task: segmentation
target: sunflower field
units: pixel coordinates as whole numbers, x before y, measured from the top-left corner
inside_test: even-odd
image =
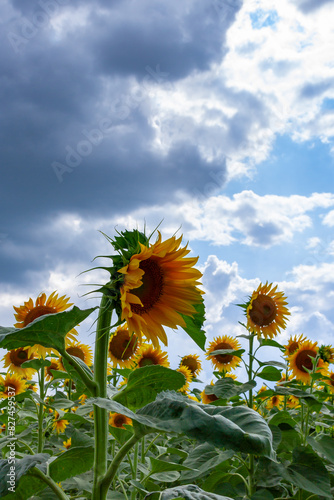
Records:
[[[224,334],[218,335],[206,344],[204,294],[201,288],[201,272],[195,268],[198,258],[188,256],[190,249],[181,246],[182,237],[162,240],[160,232],[154,244],[142,231],[122,231],[113,239],[107,237],[113,253],[104,257],[108,265],[97,267],[108,273],[108,281],[91,291],[100,295],[100,306],[81,310],[55,291],[47,297],[45,293],[14,307],[16,322],[13,327],[0,327],[0,347],[5,350],[0,377],[0,497],[4,500],[52,499],[123,500],[147,499],[156,500],[244,500],[321,500],[334,498],[334,372],[329,368],[334,361],[334,348],[329,345],[319,345],[302,334],[291,337],[285,346],[274,339],[286,328],[290,314],[286,296],[271,283],[260,284],[240,307],[240,322],[245,332],[237,338]],[[203,352],[203,357],[192,352],[181,357],[179,366],[170,366],[166,349],[168,342],[165,326],[174,330],[180,326]],[[96,316],[94,348],[81,342],[76,327],[95,312]],[[200,380],[203,360],[212,366],[212,381],[206,386]],[[233,371],[242,365],[245,379],[239,381]],[[270,360],[263,359],[263,353],[273,352]]]

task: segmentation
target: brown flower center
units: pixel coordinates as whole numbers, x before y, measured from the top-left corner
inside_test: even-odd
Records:
[[[83,361],[85,362],[85,353],[79,347],[73,346],[71,346],[66,349],[66,351],[67,353],[73,356],[75,356],[79,358]]]
[[[266,295],[259,294],[257,298],[252,301],[252,306],[249,311],[249,315],[254,324],[260,327],[268,326],[275,320],[277,312],[275,301],[270,297]]]
[[[296,357],[295,362],[298,369],[304,373],[308,372],[304,369],[312,370],[313,366],[312,362],[311,357],[314,358],[316,357],[316,352],[313,350],[309,349],[305,349],[305,350],[299,352]]]
[[[218,400],[218,397],[214,394],[206,394],[206,398],[211,402]]]
[[[131,291],[131,293],[137,296],[141,301],[143,305],[135,304],[131,304],[131,309],[133,313],[141,315],[151,310],[159,299],[163,291],[164,281],[162,270],[158,263],[150,258],[140,262],[139,268],[144,271],[144,275],[142,277],[142,285],[139,287]]]
[[[25,361],[33,359],[33,353],[29,358],[28,356],[28,352],[22,348],[23,349],[18,349],[10,351],[10,359],[12,364],[18,367],[20,367]]]
[[[295,352],[299,347],[299,343],[297,341],[293,341],[289,346],[288,344],[288,350],[289,354],[291,354]]]
[[[123,360],[128,360],[134,353],[136,349],[137,345],[137,336],[133,333],[130,338],[128,330],[119,330],[111,339],[109,343],[109,351],[116,359]]]
[[[125,417],[122,415],[117,415],[114,419],[114,425],[119,428],[124,426],[123,425],[126,423]]]
[[[36,319],[37,318],[47,314],[55,313],[57,312],[54,308],[47,306],[37,306],[28,312],[24,320],[24,326],[26,326]]]
[[[330,382],[329,382],[331,386],[334,386],[334,373],[332,374],[331,374],[329,378],[330,378]]]
[[[150,365],[155,365],[159,364],[157,360],[152,357],[146,357],[144,356],[140,361],[138,364],[139,367],[142,367]]]
[[[187,358],[183,360],[182,361],[181,366],[186,366],[191,372],[193,376],[194,374],[198,368],[198,364],[195,358]]]
[[[227,354],[219,354],[214,356],[213,357],[219,362],[225,364],[227,364],[231,362],[233,358],[233,355]],[[216,345],[214,350],[218,350],[233,349],[233,345],[232,347],[229,343],[223,342]]]

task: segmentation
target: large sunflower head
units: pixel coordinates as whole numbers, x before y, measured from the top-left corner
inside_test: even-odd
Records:
[[[149,344],[143,344],[140,348],[134,360],[136,367],[142,367],[152,365],[159,365],[169,367],[170,365],[168,360],[168,356],[167,352],[161,351],[160,347],[155,347]]]
[[[298,335],[300,336],[295,335],[290,337],[287,345],[284,345],[285,349],[286,349],[284,353],[285,356],[289,356],[292,354],[300,347],[301,343],[305,342],[308,339],[302,334]]]
[[[126,324],[117,328],[115,332],[111,337],[109,343],[109,355],[110,359],[113,363],[114,367],[118,365],[122,368],[127,368],[131,367],[134,358],[139,348],[139,344],[137,335],[134,332],[130,334]]]
[[[125,429],[125,425],[132,425],[132,419],[122,414],[116,413],[111,413],[110,416],[109,421],[109,425],[113,427]]]
[[[304,383],[308,384],[311,380],[311,376],[307,370],[313,370],[313,365],[312,358],[314,359],[318,357],[318,359],[316,367],[316,371],[326,375],[328,365],[318,356],[319,350],[317,342],[305,341],[299,347],[294,353],[290,355],[288,359],[290,368],[294,377]]]
[[[202,368],[200,359],[198,355],[194,354],[190,354],[190,355],[183,356],[180,362],[180,367],[183,366],[187,367],[190,371],[191,372],[193,377],[197,377],[200,372]]]
[[[224,371],[228,372],[234,369],[240,364],[241,360],[239,357],[232,354],[221,354],[211,355],[212,351],[223,350],[239,350],[241,346],[238,341],[238,340],[232,337],[224,335],[215,338],[209,345],[207,352],[207,359],[211,360],[215,368],[220,371]]]
[[[63,433],[66,428],[69,424],[69,421],[63,418],[60,418],[60,416],[58,412],[56,410],[55,415],[55,419],[53,423],[53,428],[56,430],[57,434],[62,433]]]
[[[35,369],[31,368],[23,368],[22,365],[25,362],[34,359],[35,355],[34,353],[29,354],[29,349],[25,348],[17,348],[19,349],[14,349],[7,352],[2,361],[4,361],[4,367],[6,367],[10,373],[15,373],[25,378],[31,378],[36,371]]]
[[[71,299],[65,296],[59,297],[55,290],[51,295],[47,298],[45,293],[41,293],[34,302],[30,297],[29,300],[19,307],[13,306],[16,313],[14,315],[17,321],[14,326],[17,328],[23,328],[39,317],[49,314],[61,312],[67,309],[73,304],[67,302]],[[46,354],[57,353],[54,349],[44,347],[37,344],[29,347],[29,354],[34,352],[45,359]],[[65,344],[70,340],[75,340],[77,332],[74,328],[65,336]]]
[[[4,379],[0,374],[0,398],[7,398],[25,392],[27,389],[27,385],[25,380],[23,379],[16,373],[13,374],[7,373]]]
[[[198,258],[186,257],[190,251],[185,247],[180,247],[182,238],[172,237],[163,242],[159,233],[156,243],[151,244],[145,235],[137,231],[125,231],[113,240],[109,239],[115,249],[119,251],[120,256],[112,256],[113,267],[108,269],[111,275],[111,282],[101,289],[110,296],[110,300],[119,316],[121,321],[126,321],[131,335],[134,331],[141,342],[142,335],[157,348],[160,339],[167,346],[167,337],[164,327],[176,328],[180,326],[186,329],[190,326],[185,321],[186,316],[193,318],[196,314],[196,328],[200,329],[204,320],[202,292],[198,287],[200,284],[201,272],[194,268]]]
[[[268,337],[272,339],[281,329],[285,329],[286,325],[287,317],[290,314],[288,310],[285,306],[287,305],[286,298],[282,292],[277,292],[277,284],[275,287],[267,282],[265,285],[260,284],[256,291],[254,291],[247,306],[246,312],[247,318],[247,328],[252,332],[256,333],[259,339],[262,336],[267,339]]]
[[[181,365],[176,371],[177,371],[183,374],[185,378],[185,382],[183,386],[179,389],[179,392],[185,393],[189,390],[190,384],[193,378],[192,372],[185,365]]]
[[[66,352],[72,356],[75,356],[81,359],[86,365],[91,366],[93,362],[93,353],[91,347],[89,346],[76,341],[71,341],[66,348]]]

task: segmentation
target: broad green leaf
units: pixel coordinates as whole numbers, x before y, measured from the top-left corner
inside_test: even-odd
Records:
[[[265,380],[272,381],[279,381],[281,378],[281,371],[276,368],[273,366],[266,366],[261,372],[257,374],[257,376]]]
[[[285,347],[277,342],[271,339],[266,339],[260,338],[259,341],[261,345],[261,347],[264,346],[268,346],[277,347],[284,351],[285,351]]]
[[[322,434],[324,435],[318,436],[315,439],[311,437],[308,437],[307,440],[311,447],[321,454],[328,460],[332,463],[334,464],[334,442],[333,438],[328,435]]]
[[[50,475],[54,481],[58,482],[66,480],[68,478],[84,473],[92,468],[94,460],[94,446],[80,446],[71,448],[63,453],[53,461],[50,463],[49,468]]]
[[[112,399],[132,409],[137,409],[155,400],[156,397],[159,392],[167,390],[175,390],[179,389],[184,385],[185,381],[184,375],[176,371],[160,365],[151,365],[139,368],[132,371],[129,376],[127,385],[115,394]]]
[[[165,482],[168,483],[168,482],[172,483],[178,480],[180,476],[180,472],[176,471],[164,471],[166,472],[156,473],[151,475],[150,478],[161,483]]]
[[[269,417],[267,421],[270,426],[279,426],[282,424],[291,428],[295,428],[297,425],[297,421],[292,417],[288,411],[284,411],[282,410],[277,413],[270,417]]]
[[[73,427],[69,427],[66,431],[66,435],[71,438],[71,444],[73,447],[86,446],[94,446],[94,439],[88,435],[82,430],[78,430]]]
[[[28,470],[27,474],[22,477],[16,487],[15,492],[9,492],[5,496],[1,496],[1,500],[25,500],[29,499],[33,496],[47,488],[46,483],[38,477],[31,475],[33,474]]]
[[[150,473],[153,474],[169,471],[188,471],[192,470],[192,469],[182,464],[175,463],[168,461],[160,460],[153,457],[149,457],[150,463]]]
[[[186,332],[203,351],[205,348],[206,337],[205,333],[202,329],[205,319],[205,313],[204,300],[199,304],[194,304],[193,306],[197,312],[193,317],[180,314],[184,320],[186,325],[187,326],[183,327]]]
[[[211,385],[206,386],[205,390],[206,394],[213,394],[222,399],[229,399],[235,396],[248,391],[256,386],[256,381],[250,381],[243,384],[239,384],[235,382],[232,378],[226,377],[218,380],[213,386]]]
[[[187,458],[187,459],[182,463],[193,470],[188,472],[186,471],[181,473],[181,479],[185,481],[192,481],[205,474],[210,470],[217,467],[222,462],[230,459],[234,454],[233,450],[229,450],[224,452],[218,449],[214,446],[207,443],[198,445],[194,450],[192,450]]]
[[[49,459],[50,455],[43,453],[32,455],[28,455],[21,459],[16,459],[12,460],[11,458],[4,460],[0,460],[0,498],[2,498],[5,493],[9,493],[7,480],[11,471],[11,467],[15,467],[15,478],[17,482],[32,468],[39,464],[44,464]]]
[[[82,310],[75,306],[71,310],[42,316],[36,319],[25,327],[17,329],[0,327],[0,347],[10,350],[37,344],[58,350],[65,350],[65,336],[70,330],[83,321],[96,309],[96,307],[88,309]]]
[[[152,492],[145,496],[144,500],[153,500],[157,499],[162,500],[175,500],[179,499],[190,500],[234,500],[229,497],[219,495],[205,491],[195,485],[184,485],[167,489],[161,492]]]
[[[124,414],[143,426],[138,432],[134,426],[135,432],[150,433],[153,429],[184,434],[199,441],[210,443],[218,447],[224,447],[238,451],[259,455],[263,455],[275,459],[275,454],[272,447],[272,435],[270,429],[263,418],[255,411],[244,406],[234,407],[218,407],[196,403],[173,391],[168,391],[158,395],[155,401],[140,409],[135,413],[114,401],[101,398],[91,398],[88,402],[108,410]]]
[[[300,446],[293,450],[293,461],[287,468],[287,474],[286,479],[296,486],[314,494],[324,496],[328,498],[332,498],[330,480],[329,474],[319,456],[313,452],[309,445],[306,447]]]
[[[266,457],[260,457],[258,460],[258,466],[256,472],[256,481],[259,487],[272,488],[279,486],[282,482],[282,477],[285,473],[284,467],[281,463],[275,462],[271,460]]]
[[[287,367],[287,365],[285,363],[277,361],[269,361],[263,362],[259,361],[259,365],[262,367],[263,366],[273,366],[278,367],[285,370]]]
[[[47,359],[40,358],[38,359],[34,359],[27,361],[26,361],[20,366],[23,368],[31,368],[37,370],[38,370],[43,367],[46,367],[51,366],[51,361]]]
[[[258,490],[251,498],[251,500],[275,500],[273,495],[269,490],[265,489],[260,489],[262,490]]]

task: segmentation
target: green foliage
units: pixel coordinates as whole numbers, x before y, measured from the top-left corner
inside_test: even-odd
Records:
[[[199,347],[204,350],[206,340],[206,336],[204,330],[202,329],[205,319],[205,309],[204,302],[202,299],[202,302],[198,304],[193,304],[193,306],[197,312],[193,316],[193,317],[180,314],[182,317],[186,325],[183,328],[186,332]]]
[[[62,351],[65,349],[65,336],[70,330],[83,321],[96,309],[96,307],[88,309],[82,310],[75,306],[70,310],[52,314],[45,315],[36,319],[25,327],[17,329],[0,327],[0,347],[7,349],[16,349],[20,347],[32,346],[36,344]]]

